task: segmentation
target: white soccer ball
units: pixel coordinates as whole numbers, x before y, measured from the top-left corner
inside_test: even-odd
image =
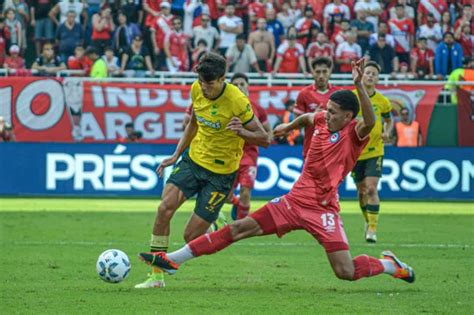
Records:
[[[101,279],[107,282],[112,283],[118,283],[122,281],[127,277],[131,267],[130,261],[127,255],[123,251],[115,249],[110,249],[103,252],[99,257],[97,261],[96,266],[97,273]]]

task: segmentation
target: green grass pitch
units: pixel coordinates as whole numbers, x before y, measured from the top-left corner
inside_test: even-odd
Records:
[[[144,279],[149,268],[135,258],[138,252],[147,250],[157,202],[152,200],[88,199],[0,199],[0,253],[1,257],[0,296],[0,314],[9,314],[267,314],[474,314],[474,254],[474,207],[472,203],[419,202],[382,202],[379,229],[379,243],[370,246],[363,241],[363,220],[354,201],[342,201],[342,215],[353,255],[365,253],[377,257],[383,249],[390,249],[414,267],[418,279],[413,285],[384,275],[355,282],[340,281],[333,275],[322,248],[305,232],[298,231],[279,239],[274,236],[255,238],[240,242],[217,254],[196,259],[182,266],[177,275],[167,278],[165,289],[137,290],[132,287]],[[107,248],[117,248],[126,252],[131,259],[132,269],[128,278],[120,284],[110,284],[100,281],[95,272],[95,263],[99,254]],[[189,201],[177,213],[172,223],[171,250],[181,246],[183,229],[193,205]],[[254,201],[252,209],[256,209],[264,201]],[[228,214],[230,208],[227,204],[223,211]]]

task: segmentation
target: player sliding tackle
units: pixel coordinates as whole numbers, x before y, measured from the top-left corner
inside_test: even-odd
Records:
[[[415,280],[415,275],[411,267],[402,262],[391,251],[384,251],[381,259],[362,255],[352,258],[339,213],[338,186],[353,167],[369,139],[369,134],[375,124],[375,115],[367,92],[361,83],[364,61],[352,62],[352,77],[361,102],[362,120],[358,122],[354,119],[359,111],[359,102],[356,96],[350,91],[343,90],[334,92],[330,97],[326,111],[301,115],[291,123],[277,126],[274,131],[274,136],[283,136],[293,129],[304,127],[309,124],[314,126],[314,131],[302,174],[288,194],[273,200],[246,218],[236,221],[220,230],[196,238],[180,249],[171,253],[140,253],[139,257],[148,264],[162,269],[169,274],[174,274],[181,264],[196,257],[213,254],[238,241],[249,237],[276,234],[280,237],[290,231],[304,229],[319,241],[325,249],[332,268],[338,278],[351,281],[384,273],[411,283]]]

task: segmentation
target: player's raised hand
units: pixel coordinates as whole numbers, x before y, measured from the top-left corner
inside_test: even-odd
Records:
[[[289,124],[283,123],[284,124],[280,124],[274,128],[273,133],[273,134],[275,138],[280,138],[285,137],[288,133],[287,128]]]
[[[354,83],[355,84],[360,84],[363,74],[363,70],[365,62],[365,60],[366,59],[362,58],[357,61],[353,61],[351,62],[352,68],[352,75]]]
[[[176,163],[177,159],[178,158],[173,155],[172,157],[168,158],[163,160],[157,168],[156,171],[156,173],[158,173],[160,177],[163,177],[163,172],[165,168],[172,165]]]
[[[236,117],[233,117],[230,121],[226,127],[227,130],[230,130],[234,132],[235,134],[240,135],[241,135],[244,129],[244,128],[240,119]]]

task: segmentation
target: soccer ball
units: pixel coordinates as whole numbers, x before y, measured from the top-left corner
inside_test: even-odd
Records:
[[[97,273],[101,279],[107,282],[112,283],[118,283],[122,281],[127,277],[131,267],[130,261],[127,255],[122,251],[115,249],[110,249],[105,251],[99,256],[97,261],[96,266]]]

